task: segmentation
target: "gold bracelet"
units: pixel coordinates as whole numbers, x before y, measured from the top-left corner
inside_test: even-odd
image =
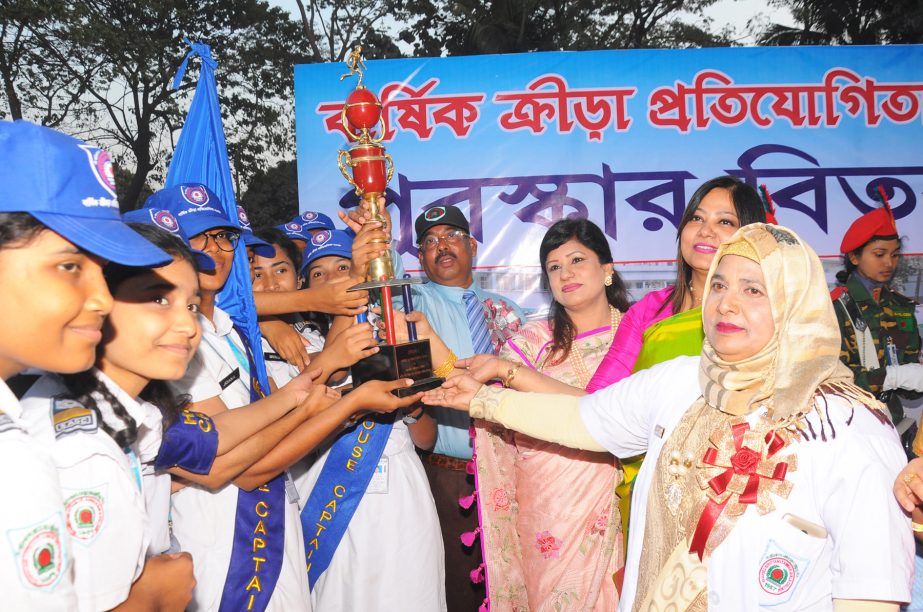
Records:
[[[919,533],[923,533],[923,524],[911,521],[911,526],[913,531]]]
[[[455,364],[458,358],[450,348],[447,359],[437,368],[433,370],[433,375],[440,378],[446,378],[455,368]]]
[[[505,378],[502,383],[505,388],[511,388],[511,384],[517,373],[522,364],[521,362],[516,362],[509,367],[507,374]]]

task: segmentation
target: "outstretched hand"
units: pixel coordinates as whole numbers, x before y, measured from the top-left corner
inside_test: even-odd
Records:
[[[908,512],[912,511],[923,503],[923,457],[911,460],[898,475],[893,486],[894,495],[900,505]]]
[[[464,375],[451,378],[445,381],[441,387],[427,391],[422,396],[423,403],[428,405],[449,407],[458,410],[468,412],[471,401],[483,385],[479,381],[468,375]]]
[[[388,413],[398,409],[408,407],[419,401],[422,394],[418,393],[402,398],[390,393],[394,390],[413,385],[413,379],[399,379],[395,381],[370,380],[360,385],[351,391],[345,398],[352,404],[354,412],[369,411],[380,413]]]
[[[467,370],[464,373],[481,383],[486,383],[492,380],[500,379],[505,369],[503,360],[493,355],[487,354],[478,354],[471,357],[459,360],[455,362],[455,369]]]

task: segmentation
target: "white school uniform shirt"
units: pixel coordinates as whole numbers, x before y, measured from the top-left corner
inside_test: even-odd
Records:
[[[76,609],[77,602],[73,584],[73,567],[70,538],[65,525],[63,499],[50,447],[31,435],[23,415],[23,408],[8,386],[0,379],[0,488],[4,493],[4,501],[0,506],[0,529],[3,541],[0,557],[0,600],[4,609],[14,610],[69,611]]]
[[[761,517],[754,508],[748,508],[725,539],[707,559],[708,609],[712,611],[773,610],[832,611],[834,598],[909,602],[914,550],[909,521],[893,497],[892,486],[906,459],[893,427],[881,423],[864,407],[856,405],[849,425],[851,411],[846,399],[829,397],[829,416],[836,434],[833,438],[825,418],[827,440],[793,441],[790,447],[798,454],[798,468],[785,476],[794,486],[787,500],[774,496],[775,510]],[[625,457],[648,453],[634,485],[624,587],[619,601],[619,610],[631,610],[636,594],[649,493],[662,447],[686,411],[701,395],[698,379],[699,357],[679,357],[634,375],[581,400],[581,417],[595,439],[616,456]],[[827,538],[808,535],[782,519],[788,513],[827,529]],[[781,567],[782,582],[767,580],[767,573]],[[814,413],[806,417],[816,432],[820,432],[821,422]]]
[[[172,495],[173,534],[182,550],[192,553],[196,582],[193,599],[188,609],[192,611],[218,610],[230,562],[235,525],[238,488],[230,483],[215,492],[192,484]],[[230,410],[250,404],[250,375],[243,368],[229,342],[244,356],[244,348],[228,314],[216,307],[213,315],[214,323],[201,315],[202,341],[183,379],[171,384],[177,392],[189,394],[194,403],[218,396]],[[282,568],[267,610],[282,612],[310,612],[305,555],[297,500],[286,499],[285,508],[285,537]],[[222,388],[220,381],[230,378],[236,369],[239,375]]]
[[[138,403],[101,372],[95,372],[100,381],[118,398],[138,427],[138,438],[127,454],[99,425],[100,416],[112,429],[123,429],[124,425],[114,413],[110,404],[97,396],[99,415],[74,401],[58,398],[68,391],[57,374],[47,374],[37,381],[22,400],[24,408],[30,412],[52,414],[54,440],[51,446],[63,497],[65,524],[71,539],[74,562],[74,586],[77,596],[77,609],[86,612],[111,609],[126,600],[133,583],[141,574],[152,537],[142,480],[142,461],[154,462],[160,443],[161,420],[159,411],[151,405]]]

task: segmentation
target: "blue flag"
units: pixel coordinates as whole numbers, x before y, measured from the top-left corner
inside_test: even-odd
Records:
[[[201,57],[201,69],[193,98],[167,173],[166,186],[190,182],[202,183],[211,189],[218,197],[228,218],[239,227],[238,215],[214,73],[217,63],[211,56],[209,46],[201,42],[193,43],[183,38],[192,48],[183,61],[173,81],[172,88],[177,89],[183,80],[189,60],[196,56]],[[228,313],[251,347],[261,347],[261,339],[253,296],[246,247],[243,241],[238,241],[231,273],[224,287],[217,297],[217,305]],[[254,350],[255,375],[264,391],[269,392],[269,386],[262,350]]]

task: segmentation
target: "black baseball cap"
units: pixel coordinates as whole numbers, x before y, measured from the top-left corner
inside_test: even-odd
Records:
[[[460,229],[470,234],[470,227],[468,221],[460,209],[451,205],[446,206],[435,206],[428,209],[419,215],[415,221],[415,228],[418,244],[425,233],[434,226],[443,225],[449,225]]]

